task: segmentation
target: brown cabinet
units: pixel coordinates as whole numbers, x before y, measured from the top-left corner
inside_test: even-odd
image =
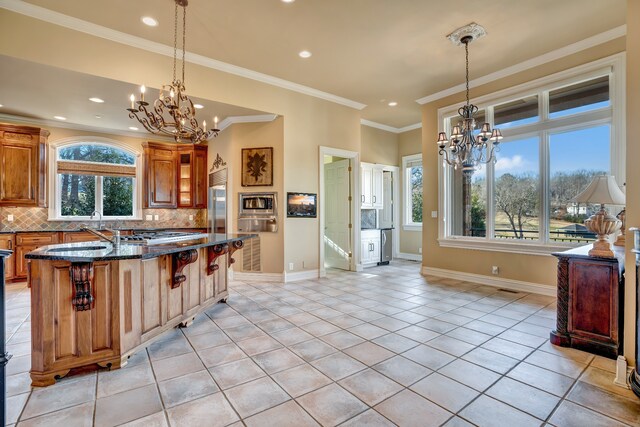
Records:
[[[47,166],[46,157],[47,153],[46,144],[49,132],[39,128],[9,125],[0,125],[0,206],[33,206],[46,207],[46,186]]]
[[[623,329],[624,263],[624,250],[614,246],[615,258],[598,258],[588,256],[590,245],[555,254],[558,259],[558,281],[557,326],[555,331],[551,332],[551,342],[557,345],[571,347],[608,357],[615,358],[622,352]]]
[[[144,208],[205,208],[207,204],[207,171],[206,167],[207,161],[207,147],[188,144],[179,145],[164,143],[148,142],[143,144],[145,154],[144,185],[145,189]]]
[[[177,208],[176,176],[177,162],[175,146],[171,144],[151,143],[144,143],[144,156],[145,160],[144,173],[145,191],[144,208]]]
[[[15,236],[15,268],[14,279],[26,279],[28,275],[28,260],[24,259],[26,254],[42,246],[44,246],[58,243],[59,241],[57,232],[43,232],[39,233],[17,233]]]
[[[194,177],[193,188],[193,208],[207,208],[207,202],[208,176],[207,170],[208,152],[207,146],[197,145],[194,147],[193,170]]]
[[[0,234],[0,249],[5,249],[13,251],[15,250],[15,238],[13,234]],[[14,278],[15,272],[15,254],[5,258],[5,279],[9,280]]]

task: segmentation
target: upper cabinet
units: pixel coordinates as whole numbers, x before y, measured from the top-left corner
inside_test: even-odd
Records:
[[[145,191],[144,202],[144,208],[177,208],[176,174],[177,170],[177,153],[176,146],[171,144],[155,143],[150,142],[143,143],[144,151],[144,187]]]
[[[166,143],[146,142],[144,146],[144,177],[145,183],[144,208],[205,208],[207,204],[207,175],[206,171],[207,157],[207,147],[188,144],[175,145]]]
[[[43,129],[31,127],[10,125],[0,125],[0,206],[16,206],[47,207],[47,190],[46,186],[47,172],[47,139],[50,133]]]
[[[366,209],[383,209],[383,168],[377,165],[361,162],[361,208]]]
[[[194,148],[194,162],[193,171],[195,179],[193,188],[194,194],[194,208],[207,208],[208,175],[207,171],[208,151],[207,146],[197,145]]]

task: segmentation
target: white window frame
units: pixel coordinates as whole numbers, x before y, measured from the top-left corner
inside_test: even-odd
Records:
[[[403,196],[403,212],[402,216],[403,220],[402,222],[403,230],[408,231],[421,231],[422,229],[423,223],[418,223],[412,221],[412,211],[411,184],[409,164],[416,161],[422,162],[422,153],[412,155],[404,156],[402,158]],[[423,165],[423,192],[424,190],[424,163]],[[423,212],[423,221],[424,223],[424,210]]]
[[[472,102],[485,112],[487,121],[493,124],[493,110],[494,106],[537,94],[541,116],[539,122],[502,129],[505,139],[520,138],[533,133],[543,138],[540,148],[540,173],[545,177],[548,173],[550,161],[548,147],[549,134],[561,131],[576,130],[601,124],[611,124],[611,142],[610,170],[620,185],[624,184],[625,175],[625,54],[621,53],[475,99]],[[548,241],[547,232],[549,219],[548,196],[548,181],[542,178],[540,213],[540,232],[541,240],[528,242],[520,240],[506,241],[493,239],[493,220],[488,220],[486,237],[455,236],[451,234],[452,225],[448,219],[454,203],[449,190],[452,186],[452,168],[444,166],[442,161],[438,158],[439,197],[438,206],[440,219],[438,229],[438,241],[440,246],[503,252],[545,255],[582,244],[574,244]],[[599,77],[609,74],[610,94],[610,106],[594,110],[569,115],[553,119],[549,118],[547,92],[554,89]],[[450,132],[445,121],[457,113],[458,104],[438,109],[439,131]],[[488,185],[488,195],[487,218],[494,218],[494,211],[492,185]],[[493,168],[487,168],[487,183],[493,180]]]
[[[91,216],[61,216],[61,200],[60,177],[57,170],[57,163],[60,150],[73,146],[92,144],[111,147],[125,152],[133,156],[136,175],[133,179],[133,216],[104,216],[103,221],[117,221],[142,220],[142,189],[141,185],[142,181],[141,152],[130,145],[111,139],[93,136],[74,137],[58,140],[49,144],[48,178],[49,196],[48,221],[67,221],[71,222],[78,221],[86,222],[91,220]],[[96,210],[101,213],[103,208],[102,186],[100,184],[100,178],[96,184]],[[97,215],[93,220],[98,221]]]

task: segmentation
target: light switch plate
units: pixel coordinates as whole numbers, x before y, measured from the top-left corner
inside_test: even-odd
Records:
[[[189,215],[189,220],[193,220],[193,215]]]
[[[153,219],[153,215],[149,214],[148,213],[145,217],[146,220],[148,221],[152,221]]]
[[[13,222],[14,220],[14,216],[13,214],[9,214],[7,217],[7,221],[9,222]]]
[[[431,211],[431,217],[433,218],[437,218],[438,216],[438,211]]]
[[[157,214],[155,215],[154,216],[154,220],[157,221],[159,220],[159,215]]]

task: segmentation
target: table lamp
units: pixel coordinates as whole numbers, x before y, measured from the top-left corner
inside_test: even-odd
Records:
[[[597,235],[597,238],[589,252],[589,256],[598,257],[614,257],[610,243],[607,239],[607,236],[617,231],[621,228],[622,222],[615,217],[607,212],[604,206],[606,204],[621,205],[625,205],[625,196],[618,186],[613,176],[609,175],[597,175],[591,182],[586,189],[572,199],[572,201],[580,203],[601,204],[600,210],[588,219],[584,221],[586,228]]]

